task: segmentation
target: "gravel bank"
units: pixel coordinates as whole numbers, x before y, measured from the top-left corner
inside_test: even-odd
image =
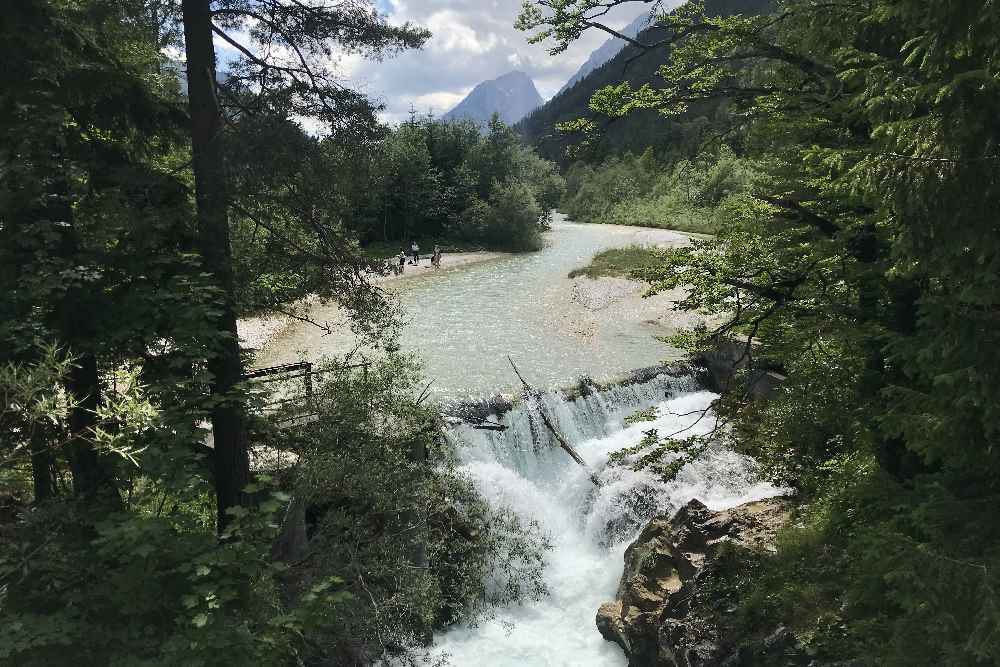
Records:
[[[493,260],[506,256],[507,253],[480,251],[481,252],[445,253],[442,258],[442,266],[438,269],[432,267],[429,259],[422,259],[418,265],[406,264],[403,273],[399,275],[373,276],[372,283],[383,285],[416,278],[430,274],[448,272],[459,268]],[[260,351],[295,321],[286,315],[276,314],[245,318],[238,321],[238,330],[242,348]]]

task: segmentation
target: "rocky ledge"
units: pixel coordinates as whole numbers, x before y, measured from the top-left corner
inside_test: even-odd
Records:
[[[789,499],[776,498],[743,505],[726,511],[714,512],[698,501],[691,501],[671,518],[661,517],[652,520],[625,552],[625,567],[615,600],[602,605],[597,614],[597,626],[604,638],[621,646],[628,657],[630,667],[735,667],[742,664],[738,640],[727,636],[718,616],[718,600],[707,599],[719,596],[712,585],[720,555],[745,550],[756,552],[772,550],[777,530],[788,521],[790,506]],[[779,653],[785,653],[783,645],[794,641],[790,633],[780,628],[763,642]],[[786,664],[783,659],[773,665]]]

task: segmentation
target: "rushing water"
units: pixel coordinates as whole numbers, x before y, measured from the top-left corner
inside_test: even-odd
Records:
[[[624,549],[651,515],[672,512],[694,497],[716,510],[779,494],[779,490],[756,479],[752,461],[726,450],[710,451],[684,468],[673,482],[666,483],[649,474],[605,467],[609,453],[636,443],[648,429],[655,428],[664,435],[689,427],[688,434],[704,433],[713,426],[714,420],[690,413],[706,409],[715,395],[698,390],[691,379],[662,376],[643,384],[614,388],[569,401],[557,391],[543,395],[541,405],[604,482],[598,490],[589,482],[588,473],[542,435],[540,444],[533,440],[528,408],[521,405],[497,419],[508,428],[502,432],[476,430],[458,425],[450,434],[462,443],[463,467],[490,502],[509,506],[526,519],[538,521],[552,538],[553,549],[548,555],[545,577],[551,595],[537,603],[503,609],[495,619],[473,628],[454,629],[436,638],[435,656],[450,655],[451,664],[497,667],[622,666],[627,663],[619,647],[603,640],[594,626],[598,605],[613,598],[622,569]],[[624,428],[622,417],[655,404],[659,415],[656,420]],[[641,509],[627,501],[637,495],[644,501]],[[609,526],[617,528],[618,539],[609,539]],[[622,536],[622,517],[630,519]]]
[[[605,466],[609,453],[637,443],[651,427],[666,435],[688,427],[688,434],[702,433],[713,426],[711,417],[697,420],[715,397],[699,389],[692,379],[663,375],[639,384],[613,387],[571,400],[557,390],[544,394],[534,408],[521,403],[497,418],[507,430],[487,432],[457,423],[448,433],[458,446],[464,469],[489,501],[509,506],[527,520],[538,521],[552,541],[544,575],[550,595],[540,602],[499,610],[497,617],[474,628],[455,628],[435,638],[434,658],[449,655],[455,667],[578,667],[625,666],[621,649],[603,640],[594,625],[598,605],[613,598],[622,569],[624,549],[651,515],[671,512],[695,497],[717,510],[779,493],[778,489],[755,479],[752,462],[729,451],[711,451],[687,466],[668,484],[649,475]],[[687,237],[669,231],[575,224],[560,218],[546,235],[545,250],[389,283],[410,318],[402,333],[402,348],[421,357],[438,399],[490,395],[519,386],[506,358],[510,354],[536,387],[568,386],[584,375],[599,380],[657,364],[673,352],[654,338],[667,332],[652,321],[666,304],[638,299],[635,286],[607,281],[570,281],[566,275],[603,249],[636,243],[682,244]],[[305,324],[288,327],[265,351],[260,365],[284,363],[301,355],[312,359],[349,350],[354,342],[343,336],[326,336]],[[531,410],[543,409],[603,481],[600,488],[593,487],[588,474],[555,445]],[[624,416],[655,405],[660,416],[653,422],[624,427]],[[337,310],[320,306],[311,315],[314,320],[337,321]],[[601,289],[624,290],[610,296]],[[671,319],[670,326],[691,324]]]
[[[582,288],[566,277],[571,270],[584,266],[599,250],[636,244],[681,244],[688,238],[676,232],[615,226],[575,224],[558,215],[542,251],[505,257],[449,271],[390,282],[388,288],[398,296],[408,322],[402,331],[402,348],[421,358],[435,398],[486,394],[516,388],[517,382],[506,359],[508,353],[516,360],[533,384],[540,387],[566,386],[582,375],[601,380],[635,368],[653,366],[673,352],[654,338],[667,332],[646,321],[665,309],[636,297],[607,308],[603,303],[582,304],[573,292]],[[263,355],[260,365],[284,364],[302,354],[311,359],[348,351],[353,342],[344,335],[328,335],[307,324],[297,323],[282,333]],[[310,316],[317,321],[339,321],[335,308],[319,306]],[[597,290],[601,285],[589,281],[584,287]]]

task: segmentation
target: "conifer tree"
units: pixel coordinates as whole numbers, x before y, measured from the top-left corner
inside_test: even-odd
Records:
[[[227,523],[227,509],[246,503],[242,490],[250,480],[245,409],[236,391],[242,372],[236,317],[235,290],[230,242],[229,201],[227,195],[223,130],[225,121],[218,88],[214,40],[217,36],[243,54],[231,73],[259,103],[278,97],[288,102],[290,112],[317,118],[332,128],[353,131],[374,125],[374,109],[365,97],[339,85],[322,62],[336,46],[375,57],[422,44],[428,33],[412,26],[392,27],[364,2],[348,2],[331,5],[279,0],[182,0],[192,145],[199,228],[199,245],[206,269],[212,273],[220,293],[219,314],[216,322],[219,336],[213,343],[210,365],[216,402],[212,412],[216,488],[220,531]],[[230,33],[251,23],[249,44],[242,44]],[[287,59],[274,54],[284,51],[292,55]]]
[[[732,134],[739,134],[745,155],[760,171],[748,193],[723,200],[718,237],[670,252],[662,267],[646,273],[655,290],[683,286],[690,292],[682,307],[714,314],[722,324],[686,339],[701,350],[726,337],[740,340],[744,361],[777,365],[790,377],[777,400],[763,407],[729,394],[719,407],[733,426],[730,443],[760,456],[779,480],[797,485],[820,510],[781,563],[809,563],[771,578],[791,593],[765,612],[786,622],[804,610],[807,587],[829,601],[813,617],[819,648],[831,658],[865,658],[879,664],[992,664],[998,660],[997,534],[983,507],[995,508],[1000,487],[997,408],[1000,368],[995,320],[1000,292],[996,211],[1000,201],[1000,127],[997,121],[1000,12],[987,0],[953,2],[784,0],[770,14],[719,16],[719,2],[691,2],[657,19],[665,35],[657,80],[638,88],[625,82],[602,89],[591,99],[591,108],[611,118],[646,109],[674,118],[707,100],[725,100]],[[546,0],[527,4],[520,24],[561,51],[620,1]],[[823,629],[823,614],[843,624],[840,630]]]

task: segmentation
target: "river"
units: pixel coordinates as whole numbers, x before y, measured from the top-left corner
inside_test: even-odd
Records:
[[[550,594],[540,602],[499,609],[496,617],[477,626],[454,628],[436,636],[429,665],[448,655],[455,667],[624,667],[626,660],[620,648],[602,639],[594,623],[599,604],[613,598],[622,569],[624,549],[653,514],[672,512],[694,497],[719,510],[780,493],[757,478],[752,461],[725,450],[713,450],[683,468],[675,480],[666,483],[646,473],[605,466],[610,452],[636,444],[651,427],[665,434],[688,428],[687,434],[703,433],[714,425],[711,416],[699,421],[697,411],[707,409],[715,396],[698,388],[693,378],[662,375],[638,384],[613,386],[570,397],[560,390],[586,376],[599,380],[657,364],[678,354],[656,338],[697,321],[694,317],[672,313],[669,306],[683,294],[674,292],[643,300],[643,286],[624,280],[568,279],[570,270],[584,265],[600,250],[632,244],[687,244],[687,236],[670,231],[575,224],[558,216],[541,252],[497,258],[484,263],[388,283],[409,316],[400,341],[403,348],[420,356],[439,400],[489,395],[519,387],[506,358],[511,355],[534,386],[551,389],[532,407],[522,403],[496,417],[507,429],[488,432],[457,424],[447,434],[457,445],[463,470],[492,503],[507,505],[528,521],[538,521],[554,545],[546,560],[545,580]],[[345,352],[354,344],[348,336],[326,335],[308,325],[295,323],[274,339],[257,361],[264,365]],[[552,443],[532,413],[543,408],[600,478],[603,486],[595,490],[587,474]],[[654,422],[625,427],[623,417],[655,405],[659,415]],[[311,318],[336,320],[336,309],[318,306]]]
[[[633,244],[680,245],[688,242],[686,234],[664,230],[574,223],[557,214],[551,230],[545,234],[545,247],[540,252],[506,256],[449,271],[389,282],[386,287],[401,303],[407,320],[400,342],[404,351],[415,353],[422,360],[433,398],[440,399],[480,395],[515,389],[518,385],[506,358],[511,355],[534,385],[541,387],[567,386],[583,375],[602,380],[635,368],[654,365],[677,354],[655,338],[672,332],[677,325],[690,325],[693,317],[671,312],[669,305],[676,293],[642,300],[642,286],[622,280],[568,279],[569,271],[586,265],[598,251]],[[307,323],[292,323],[259,354],[258,365],[266,366],[345,353],[354,343],[347,333],[329,335]],[[338,321],[336,306],[317,306],[309,316],[316,321]]]

